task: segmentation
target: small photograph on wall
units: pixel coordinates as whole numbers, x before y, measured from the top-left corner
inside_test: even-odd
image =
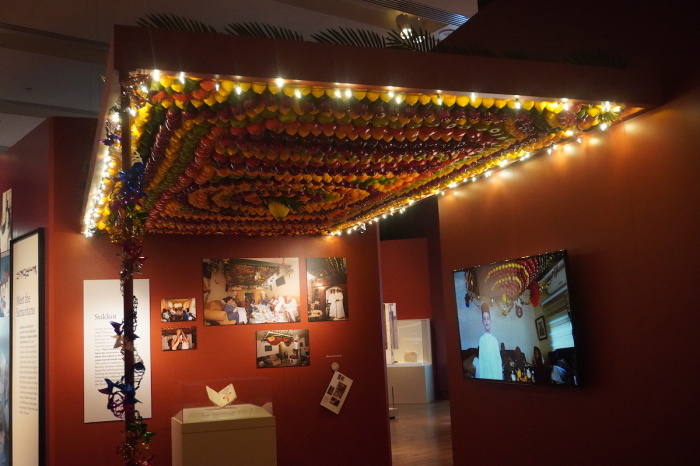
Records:
[[[307,329],[295,329],[291,330],[282,330],[256,331],[256,362],[258,368],[295,367],[306,366],[310,365],[309,332]]]
[[[346,257],[327,257],[325,258],[306,258],[307,274],[307,290],[308,318],[309,322],[347,320],[349,315],[348,310],[348,298]]]
[[[3,254],[9,251],[12,234],[12,190],[6,190],[2,196],[2,205],[0,211],[0,254]]]
[[[167,298],[165,299],[161,299],[160,314],[161,322],[166,323],[174,322],[195,321],[197,316],[196,307],[196,298]]]
[[[165,328],[161,330],[162,338],[162,351],[170,351],[189,350],[196,349],[197,343],[196,327],[192,326],[193,327],[173,328]]]
[[[248,259],[203,259],[203,294],[204,300],[203,315],[204,323],[208,326],[300,322],[300,279],[298,258],[250,258]]]

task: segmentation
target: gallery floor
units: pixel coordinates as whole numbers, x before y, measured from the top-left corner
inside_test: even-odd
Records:
[[[448,401],[438,401],[427,404],[398,405],[398,416],[390,421],[392,448],[393,466],[431,465],[438,466],[449,466],[453,465],[451,435],[450,406]]]

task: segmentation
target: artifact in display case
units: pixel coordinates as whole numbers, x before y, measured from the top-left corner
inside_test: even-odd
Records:
[[[409,320],[399,320],[396,322],[398,337],[398,348],[394,351],[395,359],[392,364],[404,364],[408,363],[427,364],[432,364],[430,326],[430,319],[411,319]]]
[[[268,378],[241,378],[237,379],[206,381],[180,384],[182,396],[180,410],[171,418],[172,462],[174,466],[193,464],[200,466],[212,466],[221,464],[222,458],[227,458],[233,464],[244,464],[254,466],[276,465],[276,423],[272,411],[271,384]],[[243,444],[247,448],[239,448]]]

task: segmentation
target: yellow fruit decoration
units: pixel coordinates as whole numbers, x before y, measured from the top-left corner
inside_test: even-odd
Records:
[[[220,80],[219,82],[220,86],[220,90],[224,90],[225,92],[229,93],[233,90],[235,86],[235,82],[228,80]]]
[[[252,86],[253,91],[258,94],[262,94],[266,89],[267,88],[267,84],[266,83],[254,82]]]
[[[165,88],[169,88],[172,84],[173,80],[171,77],[165,76],[161,76],[159,80],[159,83]]]
[[[419,94],[418,100],[420,103],[424,105],[430,103],[432,99],[432,95],[422,94],[420,96]]]
[[[456,102],[457,98],[457,96],[449,95],[444,95],[443,98],[443,104],[449,107],[453,106]]]
[[[419,94],[411,93],[405,95],[405,102],[409,105],[414,105],[418,102],[419,96]]]
[[[378,97],[379,99],[379,93],[375,91],[367,91],[367,96],[366,94],[367,99],[371,101],[375,101]]]
[[[558,102],[548,102],[545,108],[549,111],[554,113],[558,113],[562,111],[562,105]]]
[[[480,97],[474,97],[469,99],[469,105],[475,108],[477,108],[482,104],[482,100],[484,100]]]
[[[467,96],[457,96],[456,99],[456,104],[461,107],[463,107],[469,104],[469,97]]]

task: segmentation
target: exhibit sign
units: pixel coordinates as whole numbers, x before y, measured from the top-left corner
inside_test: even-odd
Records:
[[[36,465],[44,463],[44,382],[43,339],[44,305],[44,229],[38,229],[11,241],[12,282],[11,303],[11,425],[12,439],[17,439],[12,444],[12,465]]]
[[[84,423],[115,421],[119,421],[107,407],[108,397],[98,391],[104,388],[106,379],[116,382],[120,380],[124,374],[124,362],[119,341],[110,322],[121,324],[124,316],[123,301],[119,280],[84,280],[84,314],[83,318],[84,340]],[[151,408],[150,307],[149,279],[134,279],[134,295],[138,301],[136,312],[138,317],[135,333],[138,337],[134,343],[136,356],[144,363],[146,370],[137,389],[137,398],[140,402],[135,407],[144,418],[151,418]]]

